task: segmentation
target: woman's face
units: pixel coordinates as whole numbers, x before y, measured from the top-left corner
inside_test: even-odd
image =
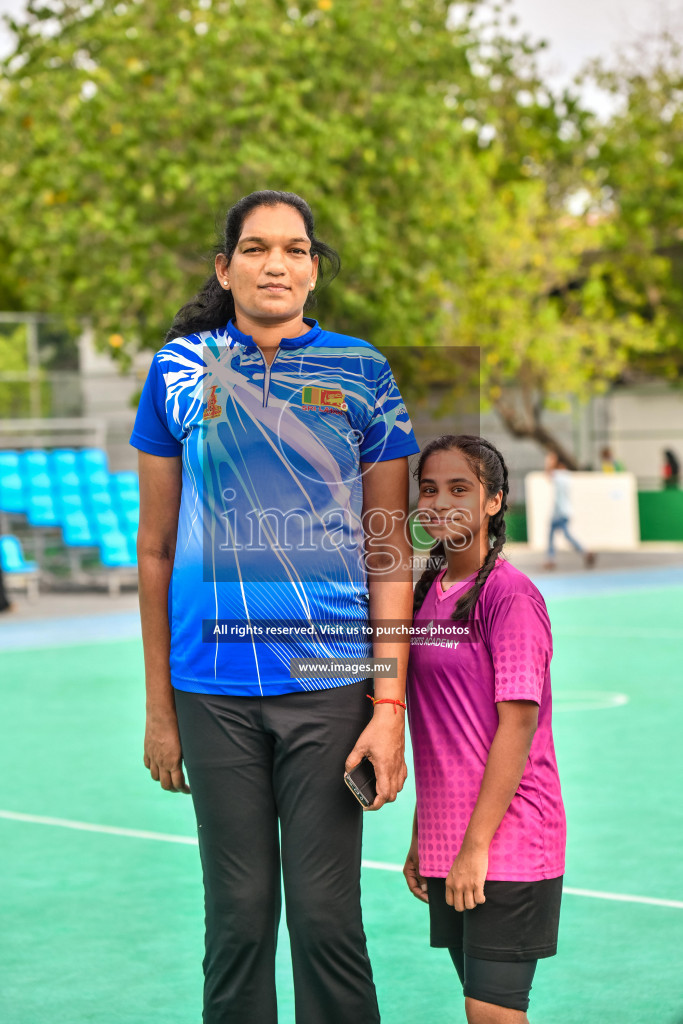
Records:
[[[468,547],[479,535],[483,527],[488,528],[488,518],[496,513],[501,507],[502,491],[491,499],[487,498],[485,489],[461,452],[452,449],[447,451],[436,451],[425,460],[420,481],[417,507],[421,513],[418,520],[430,536],[437,540],[450,541],[453,546],[459,549]]]
[[[311,257],[311,246],[302,217],[297,210],[285,203],[274,206],[260,206],[250,212],[244,220],[239,240],[229,264],[223,254],[216,257],[216,272],[221,286],[230,289],[234,298],[236,314],[258,322],[283,322],[301,317],[305,302],[316,281],[318,265],[318,256]]]

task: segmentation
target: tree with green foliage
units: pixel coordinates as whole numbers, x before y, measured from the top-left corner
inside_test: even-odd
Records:
[[[5,419],[25,415],[30,406],[29,399],[29,373],[26,326],[21,324],[15,326],[2,324],[0,328],[0,418]]]
[[[90,317],[103,335],[114,332],[157,345],[173,313],[207,272],[206,253],[225,208],[238,197],[261,186],[301,191],[316,209],[320,230],[340,248],[345,268],[342,286],[324,296],[324,313],[339,329],[370,335],[379,343],[440,341],[440,271],[465,251],[457,198],[468,187],[463,178],[477,163],[459,159],[472,144],[457,112],[445,102],[457,80],[468,94],[480,88],[470,67],[466,32],[446,28],[446,2],[366,0],[302,2],[177,0],[161,3],[64,3],[56,18],[48,0],[30,0],[28,24],[17,29],[16,55],[7,63],[1,111],[2,162],[0,192],[4,209],[2,291],[28,307]]]
[[[662,313],[642,304],[655,276],[648,258],[625,260],[617,246],[606,259],[586,259],[586,253],[602,253],[621,210],[569,214],[571,198],[601,188],[596,123],[568,91],[553,95],[537,72],[537,45],[515,34],[506,20],[506,4],[408,0],[167,0],[80,3],[29,0],[26,24],[15,25],[16,47],[0,79],[0,301],[3,305],[88,319],[123,360],[134,345],[158,346],[173,315],[211,269],[207,253],[231,201],[259,187],[290,189],[307,197],[317,214],[319,234],[340,249],[344,271],[333,289],[321,291],[318,307],[323,322],[343,333],[366,337],[380,347],[423,346],[424,354],[412,379],[438,380],[450,363],[437,355],[445,346],[481,346],[484,392],[512,431],[558,448],[543,426],[543,408],[569,389],[584,397],[619,376],[636,353],[655,352],[663,337]],[[624,266],[635,270],[623,288]]]
[[[597,124],[588,158],[594,186],[592,200],[604,217],[600,261],[620,308],[635,308],[656,330],[656,342],[649,351],[631,353],[624,375],[627,380],[644,371],[675,382],[683,377],[683,47],[672,31],[665,30],[652,38],[635,44],[613,63],[595,62],[588,71],[594,82],[615,99],[616,110],[606,122]]]

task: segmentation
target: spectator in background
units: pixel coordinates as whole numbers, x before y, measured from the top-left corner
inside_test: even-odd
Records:
[[[551,570],[556,568],[554,542],[554,535],[558,529],[562,531],[571,545],[582,557],[586,568],[592,567],[595,563],[595,553],[587,552],[582,546],[569,532],[569,523],[572,513],[570,493],[570,472],[566,464],[556,452],[549,452],[546,457],[545,468],[550,477],[554,492],[553,507],[549,531],[547,558],[544,568]]]
[[[678,458],[672,450],[668,449],[663,451],[664,463],[662,474],[662,483],[664,489],[678,489],[680,486],[680,463]]]
[[[1,562],[0,565],[0,613],[11,610],[11,605],[9,601],[5,590],[3,572]]]
[[[600,455],[601,469],[602,473],[609,472],[620,472],[624,471],[624,465],[614,457],[609,447],[606,446],[602,448]]]

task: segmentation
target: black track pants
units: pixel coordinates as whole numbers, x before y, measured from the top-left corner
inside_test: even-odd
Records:
[[[175,696],[184,759],[196,813],[205,892],[206,934],[204,1024],[275,1024],[277,1018],[274,962],[280,907],[280,866],[282,871],[293,968],[297,1024],[377,1024],[379,1015],[360,911],[360,873],[362,810],[343,782],[344,761],[372,713],[366,681],[325,690],[260,698],[213,696],[176,691]]]

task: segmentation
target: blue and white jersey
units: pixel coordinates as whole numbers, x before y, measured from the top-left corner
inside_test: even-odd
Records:
[[[169,606],[171,629],[171,676],[174,687],[195,692],[261,696],[344,685],[368,675],[331,679],[289,678],[292,658],[369,658],[372,649],[361,627],[368,622],[368,595],[361,516],[363,491],[360,463],[384,461],[414,454],[419,451],[404,404],[385,356],[365,341],[325,331],[315,321],[305,320],[311,329],[299,338],[283,339],[269,367],[254,340],[233,325],[172,340],[155,355],[142,394],[130,444],[156,456],[182,456],[182,493]],[[341,623],[360,626],[349,640]],[[290,632],[283,626],[261,628],[264,623],[293,623]]]

